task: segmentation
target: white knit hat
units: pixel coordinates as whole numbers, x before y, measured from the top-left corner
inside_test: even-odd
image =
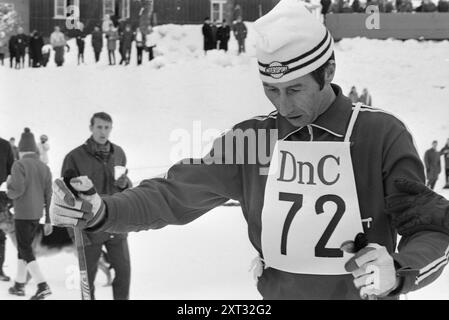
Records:
[[[256,21],[254,27],[259,36],[257,46],[257,55],[261,79],[265,82],[270,83],[281,83],[290,81],[308,74],[322,66],[331,56],[333,52],[333,40],[331,35],[327,29],[305,6],[303,1],[299,0],[281,0],[270,12]]]

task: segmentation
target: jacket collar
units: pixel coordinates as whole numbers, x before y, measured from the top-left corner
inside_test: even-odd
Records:
[[[94,142],[92,135],[89,139],[88,138],[84,144],[85,149],[91,154],[95,156],[95,146],[94,148],[95,140]],[[110,154],[112,155],[114,152],[114,147],[113,142],[112,144],[109,140],[106,142],[110,144]]]
[[[344,137],[348,123],[352,113],[352,103],[350,99],[343,95],[341,88],[337,85],[331,84],[332,87],[337,97],[327,110],[323,113],[310,125],[312,126],[328,132],[338,137]],[[279,139],[283,140],[295,133],[300,131],[306,127],[299,128],[294,126],[278,113],[277,116],[277,127],[279,131]]]

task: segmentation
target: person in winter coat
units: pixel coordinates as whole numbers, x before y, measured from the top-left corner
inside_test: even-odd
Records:
[[[135,37],[135,41],[137,52],[137,65],[142,65],[143,51],[145,47],[145,35],[140,28],[137,28]]]
[[[206,19],[205,17],[204,23],[202,27],[202,32],[204,45],[203,47],[206,54],[208,53],[206,52],[213,49],[213,34],[212,29],[210,23],[210,19],[208,16]]]
[[[29,37],[25,34],[24,33],[24,29],[21,27],[19,27],[17,33],[15,37],[16,65],[16,68],[24,68],[25,66],[25,59],[26,51],[29,45]]]
[[[109,65],[115,65],[116,61],[115,52],[117,48],[117,40],[119,40],[119,35],[117,29],[111,24],[109,29],[106,33],[107,45],[108,49]]]
[[[217,39],[218,25],[218,21],[214,21],[211,23],[212,37],[211,48],[212,50],[216,50],[217,49],[218,37]]]
[[[408,13],[413,12],[413,5],[411,1],[412,0],[402,0],[402,1],[399,7],[397,7],[398,12],[404,13]]]
[[[97,113],[92,116],[90,128],[92,135],[84,144],[71,151],[65,158],[62,167],[62,175],[64,176],[68,170],[73,170],[77,175],[92,177],[93,185],[99,194],[108,195],[119,193],[132,186],[132,183],[125,173],[118,177],[115,176],[115,170],[116,166],[126,167],[127,161],[125,153],[121,147],[109,141],[109,136],[112,129],[112,120],[111,116],[105,113]],[[88,233],[84,233],[85,250],[88,276],[93,300],[95,297],[95,289],[94,285],[99,259],[104,245],[106,248],[111,265],[115,272],[115,278],[112,284],[113,294],[114,300],[125,300],[129,299],[130,282],[130,261],[127,237],[126,233],[117,234],[105,233],[100,233],[94,234]]]
[[[78,27],[74,32],[74,37],[76,38],[76,42],[78,49],[78,51],[77,62],[79,66],[82,62],[84,65],[84,58],[85,42],[86,34],[84,30],[84,24],[80,22],[78,25]]]
[[[44,45],[44,41],[42,36],[41,36],[35,29],[31,35],[29,49],[30,56],[32,59],[32,67],[37,68],[35,67],[40,67],[42,62],[42,48]]]
[[[446,0],[439,0],[437,8],[438,12],[449,12],[449,2]]]
[[[54,32],[51,34],[50,39],[50,43],[55,53],[55,62],[58,67],[59,67],[63,66],[64,62],[65,48],[67,44],[65,37],[65,35],[60,31],[60,27],[59,26],[55,26],[54,28]]]
[[[437,10],[437,6],[430,0],[422,0],[422,1],[421,5],[416,8],[415,11],[418,12],[436,12]]]
[[[50,149],[50,147],[48,141],[48,136],[46,135],[41,135],[40,137],[40,141],[37,145],[39,157],[41,161],[47,165],[49,164],[49,161],[48,152]]]
[[[134,40],[135,36],[129,24],[127,24],[124,31],[120,36],[121,58],[120,64],[121,66],[124,62],[126,66],[130,63],[132,48],[132,43]]]
[[[359,102],[359,99],[357,91],[355,86],[354,85],[351,89],[351,90],[348,96],[351,101],[355,104],[355,103]]]
[[[32,300],[40,300],[51,294],[50,289],[43,275],[34,255],[32,244],[38,231],[40,226],[39,221],[43,215],[43,209],[45,209],[45,219],[44,234],[48,235],[52,233],[52,226],[50,221],[49,212],[52,193],[52,177],[49,167],[39,160],[37,153],[37,148],[34,137],[29,128],[25,128],[24,132],[19,143],[20,159],[13,164],[11,171],[11,177],[7,182],[7,195],[13,202],[15,212],[14,217],[15,230],[17,240],[18,258],[17,273],[14,285],[8,290],[11,295],[25,296],[25,286],[28,271],[37,284],[37,290],[34,296],[31,297]]]
[[[14,158],[14,160],[19,160],[19,153],[18,148],[15,144],[15,138],[13,137],[11,137],[9,141],[10,144],[13,152]]]
[[[17,49],[16,36],[12,34],[8,42],[9,54],[10,64],[10,68],[17,68],[16,57]]]
[[[441,171],[440,154],[437,150],[437,141],[432,141],[432,148],[426,151],[424,157],[424,162],[426,170],[427,182],[426,186],[433,190],[438,179],[438,177]]]
[[[148,50],[149,57],[149,61],[152,61],[154,58],[154,49],[157,45],[157,37],[151,25],[147,27],[147,33],[145,37],[145,45],[147,52]]]
[[[3,67],[4,63],[4,59],[7,52],[7,42],[6,35],[4,32],[0,32],[0,63]]]
[[[449,139],[448,139],[446,144],[445,145],[441,150],[440,153],[443,157],[445,161],[445,171],[446,185],[445,183],[444,189],[449,189]]]
[[[63,199],[67,193],[56,185],[52,202],[52,219],[56,225],[82,225],[87,232],[130,232],[188,224],[231,199],[239,201],[247,224],[250,241],[257,252],[254,271],[258,289],[263,299],[360,299],[372,296],[381,299],[398,299],[399,295],[425,287],[442,275],[446,263],[449,235],[419,226],[398,241],[397,227],[391,222],[403,212],[386,212],[385,198],[400,193],[395,183],[399,177],[420,183],[425,181],[424,168],[406,125],[394,116],[382,110],[353,104],[333,82],[336,66],[332,36],[323,24],[307,10],[302,1],[281,0],[271,11],[254,23],[254,30],[265,40],[257,43],[257,66],[265,94],[275,109],[270,114],[241,122],[216,139],[210,152],[200,159],[183,159],[171,167],[163,177],[144,180],[138,187],[109,196],[93,195],[85,200],[86,209],[78,209],[83,203],[70,204]],[[78,190],[87,190],[90,186],[89,179],[85,178],[71,185]],[[353,243],[358,233],[363,233],[366,241],[360,250]],[[247,139],[247,132],[253,132],[255,139]],[[311,62],[317,51],[321,56]],[[300,58],[311,63],[297,63]],[[277,133],[269,139],[272,130]]]
[[[94,31],[93,31],[91,36],[92,46],[94,50],[95,59],[96,63],[98,63],[100,59],[100,55],[103,47],[103,35],[99,27],[97,26],[95,26]]]
[[[114,26],[113,21],[111,19],[110,15],[106,14],[108,15],[105,15],[104,19],[103,19],[101,31],[104,33],[105,33],[110,29],[111,25]]]
[[[372,106],[372,98],[370,94],[369,93],[367,88],[364,88],[362,94],[363,95],[360,95],[358,102],[360,102],[367,106]]]
[[[239,16],[233,28],[234,35],[237,40],[238,44],[238,52],[239,54],[244,53],[246,52],[245,43],[247,35],[247,28],[241,18]]]
[[[14,157],[12,149],[9,142],[1,138],[0,139],[0,185],[4,184],[8,177],[11,173],[11,169],[14,162]],[[0,281],[10,281],[10,277],[5,274],[3,270],[4,261],[5,261],[6,236],[4,232],[0,229]],[[6,195],[3,191],[0,191],[0,197],[4,197],[2,203],[4,202]],[[6,209],[0,205],[0,212]]]
[[[228,43],[230,38],[230,34],[231,30],[225,19],[224,18],[222,25],[218,28],[217,33],[217,38],[219,42],[219,48],[220,50],[224,50],[226,53],[228,50]]]

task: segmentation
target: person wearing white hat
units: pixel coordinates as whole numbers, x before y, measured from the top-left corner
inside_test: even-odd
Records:
[[[49,161],[48,152],[50,149],[50,147],[48,141],[48,136],[44,134],[40,136],[40,141],[37,145],[38,150],[40,159],[42,162],[48,165]]]
[[[63,200],[72,196],[59,180],[54,185],[51,213],[53,224],[84,227],[88,232],[129,232],[190,223],[212,209],[232,199],[239,202],[248,225],[248,236],[258,255],[254,262],[258,290],[264,299],[357,299],[369,297],[396,300],[400,294],[419,289],[434,281],[441,273],[448,258],[449,235],[417,226],[413,232],[404,235],[396,251],[397,228],[393,222],[401,212],[386,210],[385,197],[399,193],[394,181],[398,178],[424,183],[424,169],[410,133],[402,122],[384,111],[352,103],[333,82],[336,68],[333,39],[329,31],[297,0],[282,0],[274,9],[255,22],[254,28],[259,38],[257,45],[258,68],[265,93],[276,109],[272,113],[241,122],[216,139],[210,152],[203,159],[185,159],[171,167],[164,177],[145,180],[137,187],[102,199],[93,189],[87,177],[70,181],[71,186],[80,192],[88,191],[88,196],[82,195],[74,205]]]

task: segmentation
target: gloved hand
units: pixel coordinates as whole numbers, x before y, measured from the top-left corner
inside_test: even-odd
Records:
[[[391,215],[393,224],[402,236],[407,236],[419,229],[423,229],[449,233],[449,201],[442,196],[436,193],[422,184],[404,179],[399,179],[394,182],[396,187],[402,193],[394,194],[386,198],[386,213]]]
[[[397,288],[400,283],[399,279],[396,275],[396,271],[393,258],[387,251],[385,247],[372,243],[370,243],[364,248],[357,252],[345,265],[345,270],[352,273],[355,287],[359,290],[361,297],[365,299],[369,296],[373,296],[384,297]]]
[[[53,231],[53,226],[49,223],[45,223],[44,228],[44,234],[45,236],[49,236]]]
[[[71,187],[79,194],[76,196],[70,191],[68,186],[64,183],[63,179],[56,179],[53,184],[53,194],[50,209],[50,214],[51,220],[54,225],[69,227],[78,227],[83,229],[93,225],[104,215],[105,207],[103,201],[96,191],[91,180],[85,176],[75,178],[71,178],[70,183]]]

